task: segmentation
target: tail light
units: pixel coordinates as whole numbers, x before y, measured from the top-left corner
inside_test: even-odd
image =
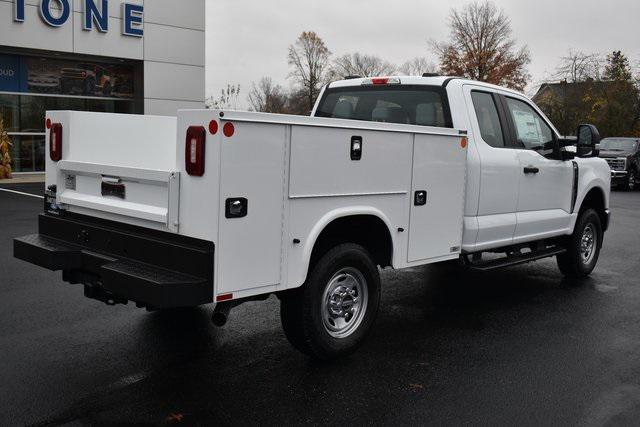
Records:
[[[197,176],[201,176],[204,174],[205,166],[205,149],[206,131],[204,127],[200,126],[192,126],[187,129],[185,148],[185,164],[186,172],[190,175]]]
[[[50,128],[49,149],[50,159],[56,162],[62,159],[62,124],[58,123],[52,123]]]

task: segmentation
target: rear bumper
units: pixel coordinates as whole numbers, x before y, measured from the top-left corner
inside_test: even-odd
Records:
[[[43,214],[39,218],[39,233],[14,239],[14,257],[54,271],[63,271],[63,279],[68,282],[85,284],[85,296],[112,304],[133,301],[139,306],[151,308],[165,308],[194,306],[213,302],[213,273],[214,245],[210,242],[79,215],[68,215],[61,217]]]

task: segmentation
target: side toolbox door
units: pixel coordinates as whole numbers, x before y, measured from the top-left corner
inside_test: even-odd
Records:
[[[280,284],[284,171],[284,160],[287,126],[274,124],[234,122],[235,132],[231,137],[223,136],[221,142],[221,164],[219,241],[215,247],[218,258],[217,271],[217,294],[232,292]]]
[[[466,169],[466,140],[462,143],[463,138],[456,136],[444,136],[415,134],[414,144],[408,258],[408,262],[413,262],[437,258],[460,253],[462,234]]]

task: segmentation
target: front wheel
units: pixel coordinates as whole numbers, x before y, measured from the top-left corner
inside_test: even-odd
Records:
[[[638,189],[639,185],[639,179],[638,173],[636,170],[632,169],[633,170],[630,170],[627,176],[625,191],[634,191]]]
[[[589,275],[596,266],[603,239],[603,235],[600,217],[594,209],[586,209],[578,218],[573,234],[567,240],[567,252],[557,256],[558,267],[564,275],[573,278],[583,278]]]
[[[356,350],[368,333],[375,319],[380,299],[380,279],[378,270],[369,253],[361,246],[354,244],[342,244],[327,252],[315,265],[301,288],[286,292],[281,299],[281,320],[286,337],[295,348],[315,358],[326,360],[344,356]]]

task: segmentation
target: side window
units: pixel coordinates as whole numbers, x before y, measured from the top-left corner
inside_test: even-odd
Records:
[[[497,108],[492,95],[484,92],[471,92],[472,99],[482,138],[487,144],[493,147],[505,147],[505,143]]]
[[[524,146],[527,149],[535,149],[540,147],[553,140],[553,133],[550,127],[544,121],[541,117],[531,106],[524,102],[513,98],[506,98],[509,111],[511,115],[515,128],[518,145]]]

